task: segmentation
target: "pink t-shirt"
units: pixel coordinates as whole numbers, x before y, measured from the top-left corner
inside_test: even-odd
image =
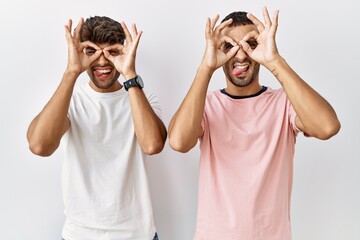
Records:
[[[291,240],[290,213],[290,203],[293,173],[293,161],[296,138],[299,131],[295,124],[296,114],[289,101],[283,89],[274,90],[268,87],[267,90],[258,95],[240,99],[233,99],[219,90],[207,95],[202,125],[203,133],[200,139],[200,146],[201,152],[199,186],[197,226],[194,240]]]

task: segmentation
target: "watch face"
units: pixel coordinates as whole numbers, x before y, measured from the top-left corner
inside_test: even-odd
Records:
[[[139,76],[137,76],[136,80],[140,87],[143,88],[144,86],[142,78]]]
[[[133,78],[126,81],[125,81],[123,85],[124,85],[126,92],[129,88],[133,87],[138,86],[136,87],[143,88],[144,86],[143,82],[140,76],[137,76]]]

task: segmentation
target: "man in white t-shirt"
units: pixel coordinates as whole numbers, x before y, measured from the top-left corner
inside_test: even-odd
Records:
[[[67,240],[149,240],[158,239],[154,222],[144,156],[161,152],[166,140],[166,129],[160,118],[161,110],[157,98],[152,94],[143,91],[144,83],[135,70],[135,62],[136,52],[142,32],[133,25],[131,35],[124,22],[120,23],[107,17],[94,16],[79,22],[73,33],[71,19],[65,27],[65,33],[68,46],[68,63],[60,85],[44,108],[30,124],[27,135],[30,150],[36,155],[49,156],[57,149],[61,141],[65,151],[62,175],[62,182],[66,221],[63,228],[62,237]],[[75,84],[80,74],[85,71],[89,74],[90,81],[85,84]],[[118,80],[121,74],[126,81],[122,83]]]
[[[199,139],[201,149],[197,224],[194,240],[291,240],[290,213],[290,196],[291,198],[293,161],[296,137],[299,131],[320,139],[328,139],[339,131],[340,125],[334,110],[322,97],[297,75],[280,55],[276,47],[275,38],[278,21],[278,10],[271,20],[265,7],[263,13],[265,20],[264,24],[252,15],[245,12],[234,12],[225,17],[221,24],[216,26],[219,16],[207,21],[206,30],[206,51],[191,87],[180,107],[170,122],[169,137],[171,147],[180,152],[186,152],[193,148]],[[275,90],[259,84],[259,72],[260,64],[270,70],[283,87]],[[213,72],[223,65],[226,81],[226,88],[206,94]]]

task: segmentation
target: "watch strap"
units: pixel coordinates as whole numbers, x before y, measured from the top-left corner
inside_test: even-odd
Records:
[[[138,87],[142,88],[142,87],[138,82],[137,80],[138,76],[135,76],[135,77],[128,80],[123,83],[125,89],[127,92],[129,88],[137,86],[135,87]]]

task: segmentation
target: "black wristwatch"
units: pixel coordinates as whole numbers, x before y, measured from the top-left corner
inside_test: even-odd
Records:
[[[128,91],[129,88],[134,87],[139,87],[141,90],[144,86],[142,79],[138,74],[137,76],[124,82],[123,84],[126,91]]]

